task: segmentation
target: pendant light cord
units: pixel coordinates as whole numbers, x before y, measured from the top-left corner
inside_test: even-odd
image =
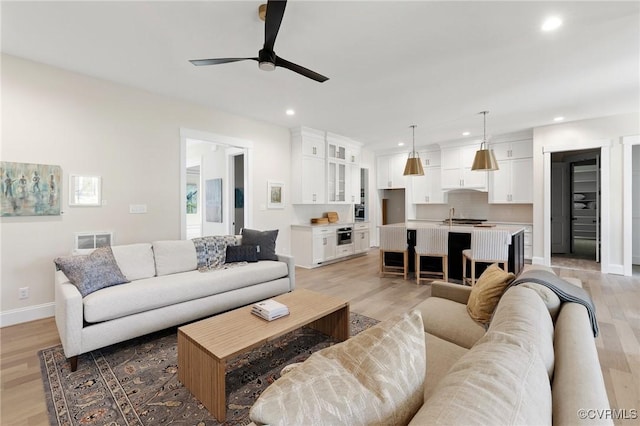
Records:
[[[415,127],[418,125],[410,125],[410,126],[412,129],[412,156],[415,157]]]
[[[486,149],[486,115],[487,115],[489,111],[483,111],[479,113],[483,115],[483,139],[481,145],[481,149]]]

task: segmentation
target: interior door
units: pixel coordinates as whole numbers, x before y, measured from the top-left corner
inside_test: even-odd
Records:
[[[569,169],[567,163],[552,162],[551,179],[551,253],[566,253],[570,251],[570,225],[571,217]]]

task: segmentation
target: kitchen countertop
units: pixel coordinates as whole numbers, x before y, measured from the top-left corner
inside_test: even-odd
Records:
[[[291,227],[293,229],[309,229],[313,228],[334,227],[342,227],[353,226],[356,224],[368,224],[368,222],[358,221],[354,222],[342,221],[337,222],[324,224],[310,224],[312,223],[304,224],[292,224]]]
[[[451,230],[451,232],[466,233],[472,233],[473,230],[481,229],[496,230],[508,230],[512,236],[513,235],[525,230],[524,225],[515,225],[517,224],[509,225],[501,224],[494,227],[478,227],[471,225],[452,225],[451,227],[447,224],[435,221],[426,222],[428,221],[406,221],[408,222],[393,224],[383,225],[380,227],[392,227],[405,226],[409,229],[423,228],[428,227],[443,227]],[[487,224],[491,224],[493,222],[487,222]]]

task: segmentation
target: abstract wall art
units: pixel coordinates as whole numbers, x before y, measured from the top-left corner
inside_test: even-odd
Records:
[[[0,173],[2,177],[0,203],[0,215],[4,217],[13,216],[41,216],[60,215],[62,170],[60,166],[54,165],[8,162],[1,161],[0,166]]]

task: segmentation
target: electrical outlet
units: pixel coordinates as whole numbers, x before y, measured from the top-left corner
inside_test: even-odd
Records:
[[[29,287],[21,287],[23,288],[19,288],[19,299],[25,299],[29,298]]]

